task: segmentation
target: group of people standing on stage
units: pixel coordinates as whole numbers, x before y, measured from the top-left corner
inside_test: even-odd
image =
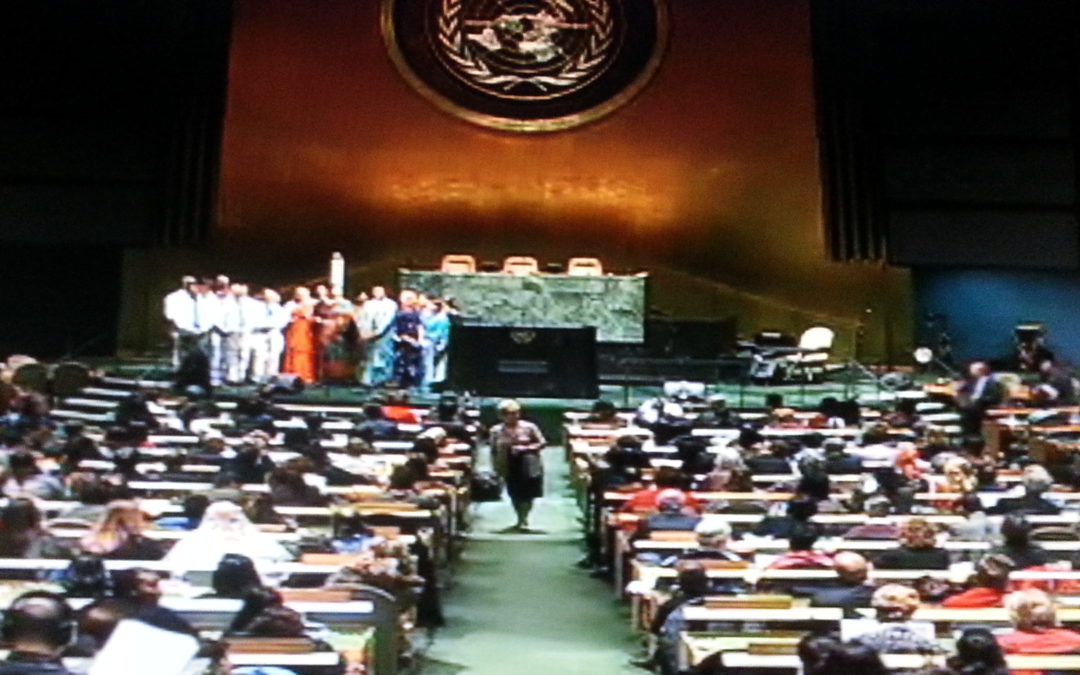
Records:
[[[186,383],[216,386],[223,384],[262,383],[279,374],[291,374],[306,382],[359,380],[367,386],[429,387],[445,380],[451,306],[439,298],[430,298],[409,288],[402,291],[397,302],[388,296],[384,286],[376,286],[351,301],[344,297],[340,288],[329,284],[296,287],[289,301],[282,303],[280,295],[270,287],[251,294],[249,286],[220,275],[210,280],[184,276],[181,287],[165,296],[164,311],[173,339],[173,365]]]

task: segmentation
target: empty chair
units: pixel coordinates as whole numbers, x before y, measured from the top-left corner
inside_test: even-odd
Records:
[[[785,357],[788,362],[789,373],[793,376],[799,374],[811,381],[824,371],[824,364],[828,361],[835,338],[835,333],[832,329],[822,326],[814,326],[803,332],[798,343],[798,351]]]
[[[524,275],[537,274],[539,271],[538,261],[534,257],[528,256],[511,256],[504,259],[502,271],[504,273],[519,275]]]
[[[599,259],[588,257],[573,257],[568,262],[566,271],[568,275],[581,276],[599,276],[603,275],[603,266]]]
[[[476,273],[476,262],[474,256],[465,254],[448,254],[443,256],[440,267],[440,271],[446,273]]]

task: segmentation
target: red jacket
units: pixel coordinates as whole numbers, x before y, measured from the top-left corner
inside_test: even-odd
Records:
[[[652,512],[657,510],[656,498],[661,489],[653,487],[635,492],[631,497],[623,506],[621,510],[627,512]],[[700,513],[702,509],[702,505],[694,496],[689,493],[685,493],[685,508]]]
[[[973,587],[961,593],[946,598],[941,604],[947,608],[989,608],[1001,606],[1004,593],[998,590],[984,587]]]
[[[1080,633],[1062,628],[1050,628],[1039,631],[1028,631],[1016,630],[1007,634],[997,636],[997,640],[1004,652],[1015,654],[1055,654],[1068,653],[1080,649]]]
[[[1051,628],[1039,631],[1026,631],[1016,630],[1010,633],[997,636],[997,640],[1003,651],[1008,654],[1057,654],[1068,653],[1080,650],[1080,633],[1060,628]],[[1009,671],[1013,675],[1039,675],[1042,671],[1031,671],[1014,669]]]
[[[831,569],[834,564],[832,558],[828,555],[819,551],[792,551],[779,557],[770,564],[767,569]]]

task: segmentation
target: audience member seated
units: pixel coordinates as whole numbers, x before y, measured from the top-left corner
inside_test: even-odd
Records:
[[[305,635],[305,629],[303,619],[299,613],[285,606],[279,592],[259,586],[250,588],[243,597],[243,605],[223,634],[227,636],[243,635],[252,637],[283,638],[301,637]]]
[[[120,621],[130,617],[132,609],[129,603],[114,597],[100,597],[81,607],[77,614],[77,641],[65,651],[67,655],[86,658],[93,657],[106,643]]]
[[[583,422],[589,425],[595,427],[617,428],[623,426],[623,422],[618,415],[618,411],[615,405],[609,401],[603,399],[599,399],[594,402],[591,407],[590,412]]]
[[[370,443],[377,441],[392,440],[398,438],[398,430],[395,422],[386,418],[382,406],[376,403],[369,403],[363,407],[364,420],[356,428],[355,433],[362,439]]]
[[[715,464],[705,479],[704,488],[713,491],[746,492],[753,490],[753,484],[748,470],[737,448],[729,446],[715,450]]]
[[[701,520],[700,516],[687,514],[686,509],[687,503],[686,494],[680,490],[669,488],[659,492],[656,498],[657,513],[646,516],[639,524],[636,537],[648,538],[651,533],[657,531],[694,531]]]
[[[269,473],[267,481],[272,499],[274,504],[280,506],[322,506],[327,502],[316,487],[307,484],[301,471],[279,466]]]
[[[32,500],[22,498],[10,499],[0,512],[0,558],[65,558],[69,556],[69,551],[42,527],[40,513]]]
[[[1017,513],[1027,515],[1055,515],[1059,513],[1061,508],[1041,497],[1053,484],[1052,478],[1045,468],[1037,464],[1030,464],[1023,469],[1021,480],[1025,496],[1013,498],[1003,498],[987,511],[992,514],[1000,514]]]
[[[234,458],[226,465],[228,470],[241,484],[250,483],[263,483],[269,473],[275,466],[273,461],[266,455],[265,448],[255,444],[243,444]]]
[[[852,527],[842,534],[843,539],[860,540],[894,540],[898,538],[900,529],[896,522],[889,518],[892,506],[891,501],[883,495],[876,495],[867,499],[863,506],[867,516],[861,524]]]
[[[698,548],[687,552],[680,557],[685,560],[717,560],[733,562],[743,562],[743,557],[729,549],[728,546],[732,531],[731,526],[725,521],[714,518],[705,518],[698,523],[694,530],[697,538]]]
[[[875,587],[868,581],[869,569],[868,561],[859,553],[848,551],[840,551],[832,558],[832,564],[837,574],[837,580],[833,583],[797,585],[790,588],[793,595],[809,597],[812,606],[825,607],[842,607],[845,611],[845,616],[849,618],[856,616],[854,610],[858,608],[869,607]]]
[[[186,531],[193,530],[199,526],[210,503],[210,499],[204,494],[190,494],[184,498],[182,505],[182,514],[178,516],[164,516],[155,520],[155,526],[162,529]]]
[[[623,511],[640,513],[655,511],[657,507],[657,497],[662,491],[672,489],[681,491],[685,489],[687,481],[685,474],[678,470],[670,467],[662,467],[654,473],[654,486],[636,491],[622,507]],[[684,507],[699,513],[702,506],[694,496],[687,494]]]
[[[1039,546],[1030,541],[1032,526],[1022,515],[1011,514],[1003,519],[1001,526],[1002,545],[994,549],[994,553],[1005,555],[1011,560],[1014,567],[1018,569],[1044,565],[1050,560],[1047,552]]]
[[[227,553],[221,559],[213,573],[211,580],[211,586],[214,593],[209,597],[226,598],[244,598],[249,590],[264,586],[251,558],[237,553]]]
[[[991,554],[980,559],[976,565],[974,574],[969,582],[969,588],[962,592],[945,598],[942,605],[949,608],[977,608],[1000,607],[1009,581],[1009,574],[1013,567],[1013,563],[1008,557],[998,554]]]
[[[22,497],[42,500],[58,499],[63,496],[63,486],[59,480],[41,471],[37,464],[34,455],[27,451],[16,451],[8,457],[8,471],[3,480],[2,492],[5,497],[12,498]]]
[[[681,609],[689,604],[698,602],[710,592],[709,580],[705,570],[698,561],[680,562],[677,568],[677,582],[671,597],[656,609],[649,631],[657,638],[655,651],[649,661],[642,665],[651,665],[656,667],[661,675],[677,675],[678,665],[679,633],[684,630],[685,622]]]
[[[240,506],[231,502],[216,502],[208,507],[199,527],[177,542],[163,559],[178,569],[206,569],[216,567],[226,554],[240,554],[257,561],[278,562],[291,560],[294,556],[269,534],[261,532],[246,516]]]
[[[785,507],[786,515],[782,516],[767,516],[757,523],[752,532],[755,536],[766,537],[771,537],[783,539],[788,538],[795,528],[808,522],[817,512],[817,504],[813,499],[797,498],[787,502]]]
[[[70,675],[70,671],[62,664],[61,657],[64,649],[73,641],[77,615],[63,598],[55,594],[42,591],[32,591],[17,597],[4,612],[2,638],[9,651],[5,660],[0,663],[0,675]]]
[[[990,630],[981,627],[967,628],[956,641],[956,654],[947,659],[946,664],[952,672],[958,675],[1008,675],[1009,671],[1003,652]]]
[[[950,526],[950,531],[954,539],[975,542],[985,542],[995,538],[998,532],[997,522],[988,519],[985,507],[977,494],[969,494],[958,501],[953,508],[953,514],[965,516],[965,521]]]
[[[164,553],[159,543],[142,535],[145,525],[145,516],[136,503],[128,500],[118,500],[109,503],[102,520],[93,527],[91,532],[80,541],[81,549],[87,553],[109,559],[142,560],[160,560]]]
[[[676,451],[673,459],[681,462],[681,472],[690,477],[710,472],[714,468],[715,458],[708,452],[709,446],[707,439],[693,436],[682,436],[673,441]]]
[[[1007,654],[1052,654],[1071,653],[1080,650],[1080,633],[1058,627],[1055,601],[1048,595],[1039,589],[1028,589],[1014,592],[1006,596],[1004,603],[1014,631],[996,636],[998,643]]]
[[[818,672],[821,666],[830,652],[840,647],[841,643],[836,635],[812,633],[807,633],[799,641],[796,648],[796,653],[802,666],[802,672],[807,675]]]
[[[846,444],[844,440],[839,438],[828,438],[823,443],[826,472],[830,474],[860,474],[864,469],[862,459],[846,453]]]
[[[165,630],[199,637],[198,634],[188,621],[172,610],[160,605],[161,594],[159,573],[144,569],[127,569],[114,572],[115,597],[125,603],[128,608],[128,616]]]
[[[796,497],[812,499],[817,503],[817,513],[841,513],[846,511],[843,505],[832,499],[831,488],[831,481],[824,468],[824,462],[819,459],[808,457],[799,463],[800,477],[795,489]]]
[[[65,439],[58,451],[58,455],[62,473],[67,474],[78,470],[80,462],[84,460],[101,459],[101,455],[93,441],[85,435],[85,425],[80,421],[72,421],[65,424],[63,428]]]
[[[329,577],[324,584],[324,588],[353,589],[373,586],[391,593],[398,599],[399,609],[404,610],[415,606],[420,590],[424,587],[425,581],[417,572],[414,558],[403,543],[384,539],[373,544],[366,550],[360,552],[356,560]]]
[[[742,422],[737,412],[728,408],[726,398],[721,395],[713,395],[708,398],[709,408],[694,420],[692,426],[696,428],[713,428],[717,429],[738,428]]]
[[[904,522],[900,527],[899,538],[901,544],[899,548],[882,552],[874,561],[875,568],[883,569],[947,569],[950,564],[948,552],[936,546],[937,531],[932,524],[921,518],[913,518]]]
[[[811,670],[805,671],[805,675],[849,675],[854,672],[863,675],[884,675],[890,671],[884,665],[877,650],[869,646],[857,643],[841,643],[832,649],[827,651],[818,665]]]
[[[833,560],[827,553],[816,551],[813,547],[820,535],[820,529],[812,523],[800,522],[793,526],[788,536],[790,550],[776,559],[768,565],[768,569],[828,569],[833,567]]]
[[[755,456],[748,457],[745,461],[747,467],[752,474],[791,474],[797,469],[791,459],[792,449],[788,443],[781,441],[772,441],[767,449]]]
[[[58,583],[62,586],[67,597],[88,598],[102,598],[113,594],[113,577],[107,570],[102,559],[91,555],[82,554],[74,558],[65,570],[59,573]]]
[[[633,486],[640,485],[642,470],[650,467],[648,455],[642,450],[642,441],[632,436],[622,436],[617,438],[613,445],[604,456],[604,465],[594,471],[592,475],[592,482],[595,486],[598,495],[602,496],[603,491],[624,489]]]
[[[920,602],[918,594],[913,588],[897,584],[886,584],[875,591],[871,599],[871,605],[875,610],[878,627],[855,638],[855,642],[874,649],[883,654],[917,653],[932,654],[943,651],[933,639],[933,625],[910,621]]]

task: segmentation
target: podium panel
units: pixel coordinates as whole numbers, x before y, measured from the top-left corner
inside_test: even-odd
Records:
[[[448,383],[453,390],[470,391],[482,396],[519,396],[545,398],[597,398],[599,394],[596,361],[596,329],[592,327],[570,328],[516,327],[466,324],[454,324],[451,328],[448,361]]]

